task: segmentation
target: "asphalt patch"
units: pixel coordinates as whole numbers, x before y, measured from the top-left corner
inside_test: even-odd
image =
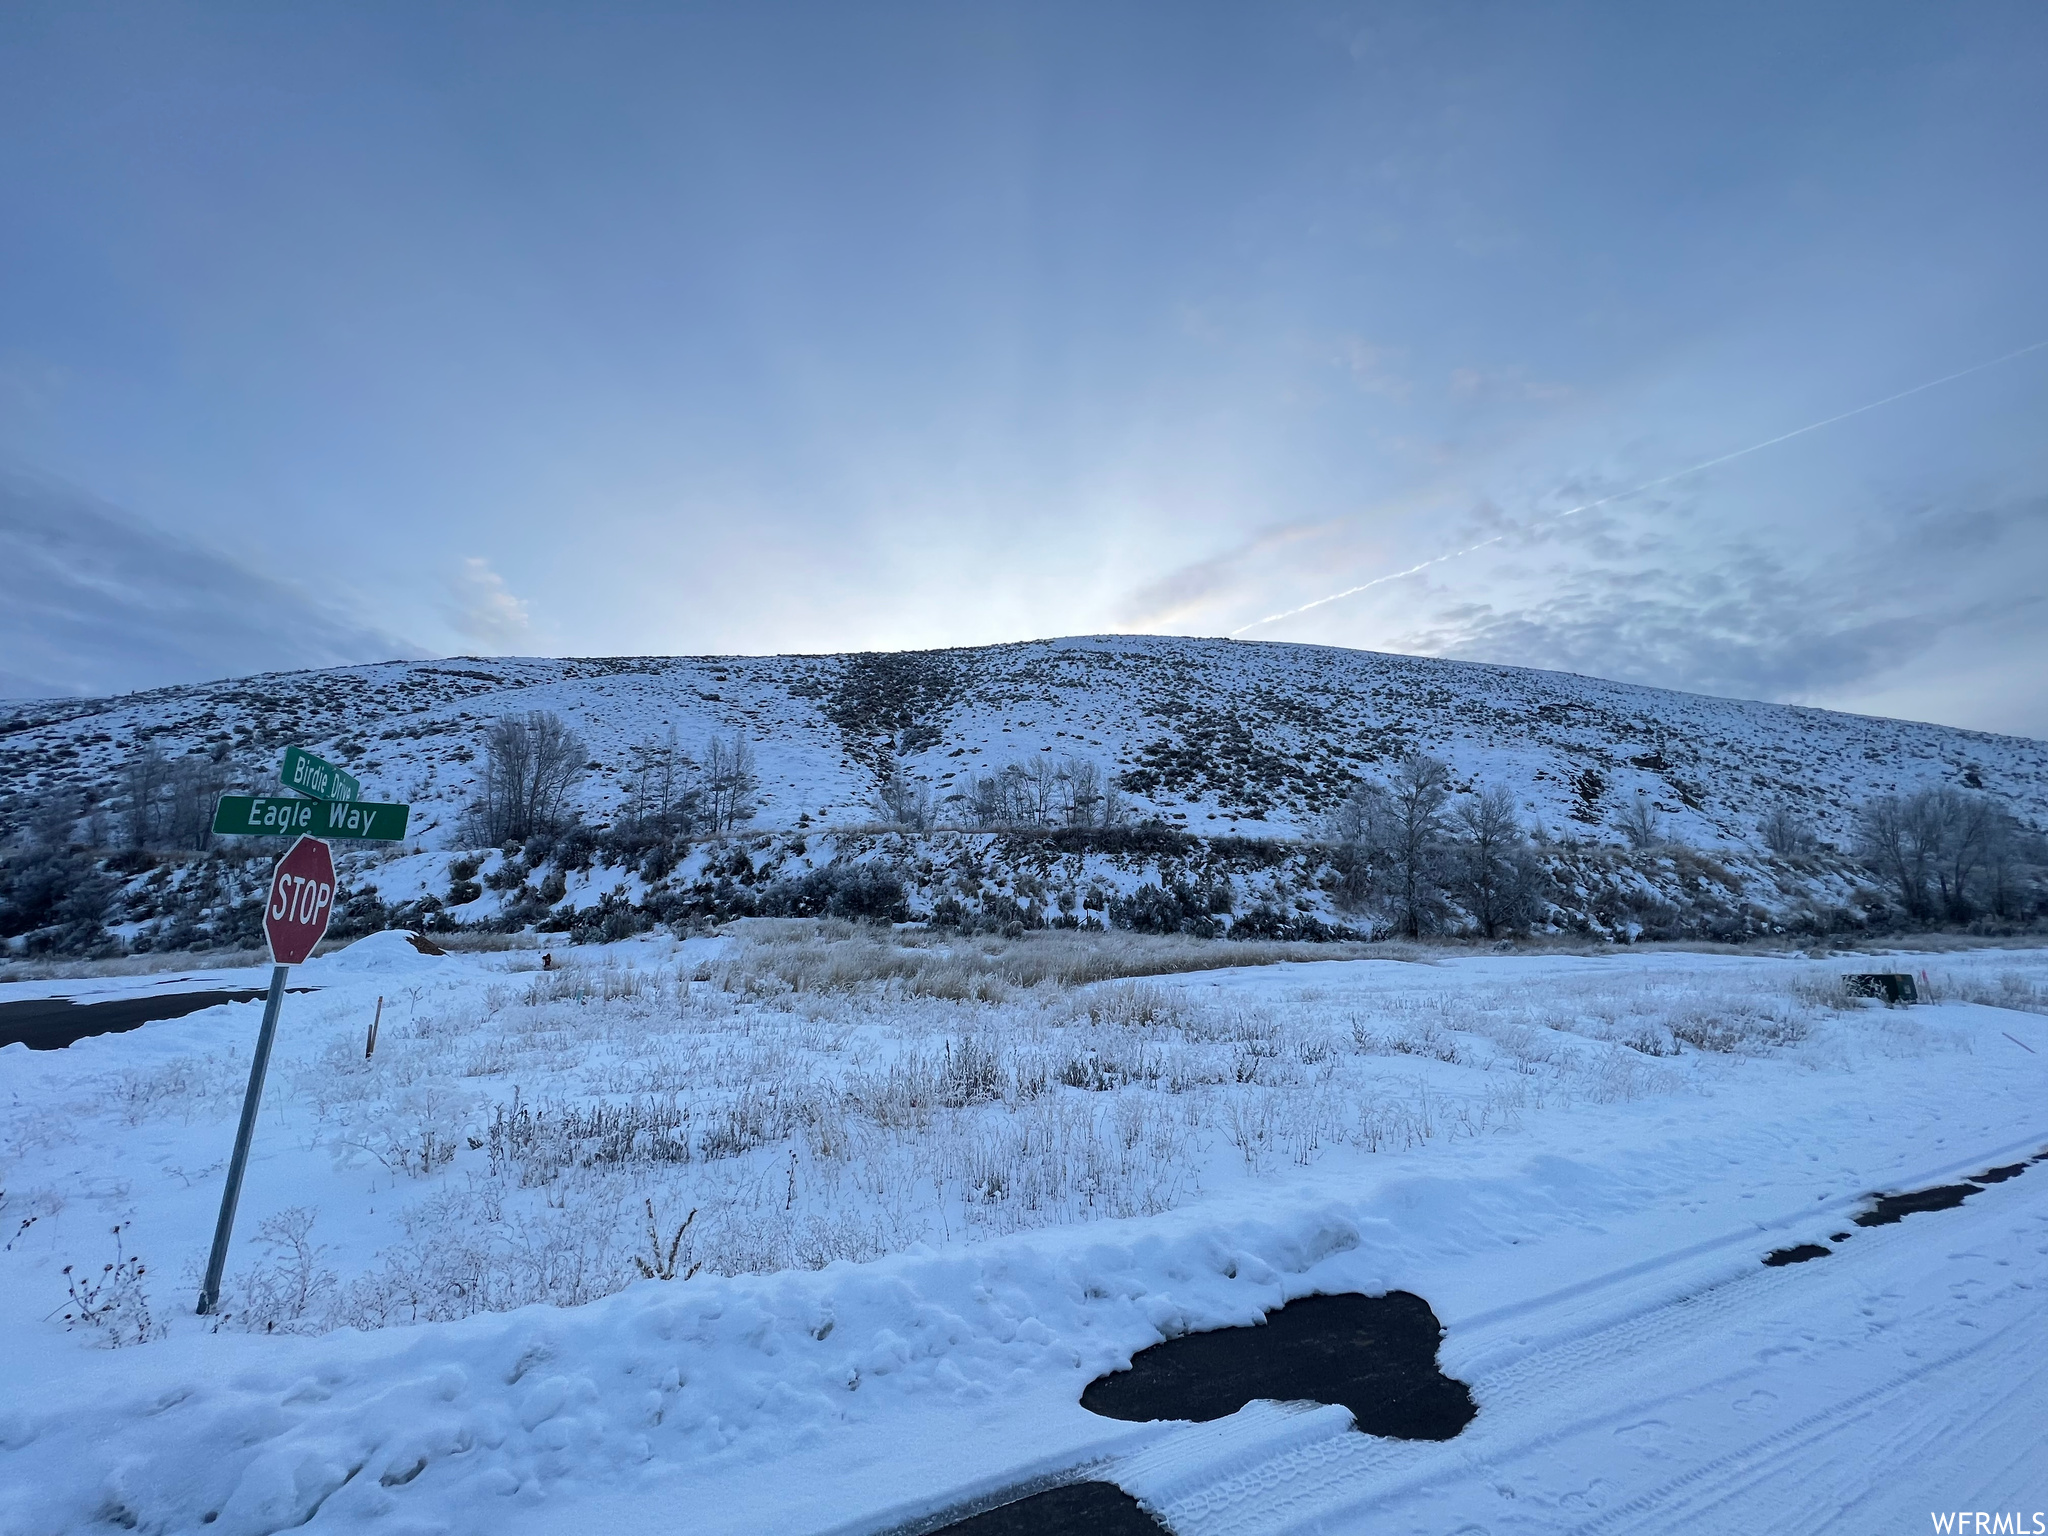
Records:
[[[1345,1406],[1363,1433],[1400,1439],[1442,1441],[1457,1436],[1478,1412],[1466,1383],[1444,1375],[1436,1363],[1443,1327],[1427,1303],[1411,1293],[1397,1291],[1376,1297],[1353,1294],[1305,1296],[1267,1315],[1262,1324],[1181,1335],[1137,1353],[1129,1369],[1098,1378],[1082,1392],[1082,1407],[1104,1416],[1133,1421],[1174,1420],[1208,1421],[1228,1416],[1254,1400],[1307,1401]]]
[[[1969,1182],[1979,1185],[1989,1185],[2003,1182],[2018,1176],[2025,1171],[2027,1164],[2023,1162],[1991,1169],[1973,1176]]]
[[[33,999],[0,1003],[0,1047],[20,1043],[35,1051],[63,1049],[79,1039],[132,1030],[150,1022],[173,1019],[224,1003],[256,1000],[266,996],[263,989],[242,988],[147,995],[82,1004],[67,998]],[[291,988],[295,993],[316,990],[311,988]]]
[[[1953,1209],[1987,1187],[2020,1176],[2032,1164],[2048,1161],[2048,1150],[2025,1161],[1988,1169],[1964,1182],[1899,1193],[1876,1195],[1870,1208],[1852,1218],[1856,1226],[1865,1228],[1896,1223],[1913,1214]],[[1827,1256],[1833,1251],[1813,1242],[1772,1251],[1762,1261],[1767,1267],[1780,1267]],[[1854,1233],[1844,1231],[1831,1234],[1828,1242],[1839,1244],[1848,1240]]]
[[[1876,1197],[1872,1208],[1855,1216],[1852,1221],[1861,1228],[1896,1223],[1908,1215],[1956,1208],[1972,1195],[1982,1192],[1982,1186],[1974,1183],[1960,1183]]]
[[[1900,1193],[1876,1195],[1872,1208],[1852,1218],[1857,1226],[1870,1227],[1895,1223],[1912,1214],[1951,1209],[1985,1188],[2018,1177],[2032,1164],[2048,1161],[2048,1151],[2022,1162],[1995,1167],[1973,1176],[1965,1182]]]
[[[1129,1493],[1106,1481],[1086,1481],[1049,1489],[985,1511],[939,1529],[930,1536],[1161,1536],[1166,1528],[1149,1516]]]
[[[1792,1247],[1775,1250],[1764,1258],[1763,1262],[1766,1267],[1780,1267],[1830,1256],[1832,1250],[1819,1244],[1806,1243]]]

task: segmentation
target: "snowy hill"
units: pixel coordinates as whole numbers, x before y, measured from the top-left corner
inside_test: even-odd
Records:
[[[1091,760],[1120,780],[1132,813],[1202,833],[1289,837],[1307,830],[1354,783],[1415,748],[1450,762],[1461,785],[1507,783],[1530,818],[1555,831],[1612,842],[1621,809],[1645,795],[1660,809],[1674,838],[1701,847],[1753,847],[1762,815],[1789,806],[1825,838],[1846,839],[1854,806],[1872,795],[1944,784],[1987,791],[2036,828],[2048,823],[2048,743],[1804,708],[1687,695],[1568,674],[1298,645],[1137,636],[1098,636],[930,652],[821,656],[446,660],[267,675],[105,699],[18,704],[0,726],[0,831],[14,833],[54,791],[77,795],[80,814],[116,813],[122,765],[151,740],[172,758],[212,752],[239,782],[262,788],[283,745],[298,744],[352,766],[374,798],[412,801],[417,848],[453,847],[457,815],[476,787],[483,734],[505,712],[555,711],[584,737],[594,766],[576,791],[587,815],[602,822],[620,803],[634,745],[673,729],[686,752],[737,731],[752,743],[762,780],[757,830],[872,822],[880,778],[892,768],[931,787],[942,809],[971,776],[1040,757]]]

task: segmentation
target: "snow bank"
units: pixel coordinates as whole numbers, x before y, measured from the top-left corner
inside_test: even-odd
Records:
[[[440,1327],[295,1340],[203,1335],[126,1353],[92,1392],[61,1391],[62,1407],[39,1405],[53,1382],[16,1378],[23,1391],[0,1424],[0,1529],[33,1536],[104,1522],[155,1532],[203,1527],[222,1536],[256,1536],[309,1522],[404,1516],[385,1530],[485,1530],[501,1498],[555,1494],[622,1478],[654,1463],[711,1467],[763,1462],[859,1427],[879,1428],[911,1406],[972,1405],[1000,1397],[1068,1418],[1074,1438],[1100,1437],[1102,1426],[1075,1406],[1084,1384],[1169,1333],[1246,1322],[1305,1289],[1319,1262],[1360,1245],[1360,1227],[1338,1209],[1167,1234],[1131,1229],[1074,1245],[990,1244],[964,1255],[919,1254],[811,1273],[643,1284],[583,1309],[532,1308]]]
[[[347,946],[308,963],[305,969],[314,976],[333,974],[408,974],[431,975],[448,970],[447,955],[426,953],[418,946],[416,934],[394,930],[369,935]]]

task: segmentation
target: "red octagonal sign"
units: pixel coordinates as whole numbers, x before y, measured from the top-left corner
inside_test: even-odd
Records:
[[[276,865],[264,922],[272,959],[278,966],[304,963],[324,934],[329,924],[335,887],[335,872],[328,843],[303,835]]]

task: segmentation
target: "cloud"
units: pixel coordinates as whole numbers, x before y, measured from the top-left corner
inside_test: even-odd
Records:
[[[462,634],[493,648],[510,647],[530,637],[530,617],[527,603],[514,595],[484,557],[470,557],[464,561],[461,573],[450,581],[451,604],[447,613],[451,623]]]
[[[1261,575],[1260,566],[1271,557],[1310,541],[1328,538],[1338,525],[1298,523],[1265,529],[1233,548],[1211,558],[1177,567],[1160,578],[1123,596],[1116,607],[1117,622],[1131,630],[1165,629],[1191,621],[1200,614],[1243,599]]]
[[[1363,392],[1398,401],[1408,399],[1413,384],[1399,371],[1407,356],[1405,348],[1376,346],[1353,334],[1337,338],[1334,361],[1349,371],[1357,388]]]
[[[1466,401],[1553,403],[1571,399],[1575,393],[1571,387],[1562,383],[1529,378],[1527,370],[1520,368],[1491,368],[1460,367],[1452,370],[1448,389],[1453,398]]]
[[[1520,530],[1507,543],[1523,557],[1514,573],[1492,571],[1472,582],[1484,596],[1447,601],[1437,592],[1419,621],[1395,642],[1401,650],[1579,672],[1713,694],[1831,704],[1941,650],[1965,658],[1973,637],[1998,629],[2003,638],[1985,654],[2009,650],[2017,628],[2048,648],[2048,603],[2029,577],[2048,556],[2048,502],[2032,501],[1926,507],[1874,517],[1845,540],[1808,549],[1797,563],[1750,540],[1732,546],[1701,541],[1685,530],[1616,515]],[[1546,544],[1559,558],[1540,567],[1526,557]],[[1919,712],[1939,713],[1931,699]]]
[[[1657,569],[1582,573],[1563,580],[1545,599],[1510,609],[1472,602],[1441,612],[1434,625],[1402,637],[1401,650],[1567,671],[1719,695],[1787,700],[1807,700],[1897,666],[1930,647],[1961,615],[1870,613],[1845,598],[1838,584],[1799,579],[1778,568],[1695,576]]]
[[[404,640],[362,624],[295,585],[250,570],[225,553],[161,530],[87,496],[14,474],[0,474],[0,679],[0,693],[7,696],[96,695],[273,670],[319,667],[423,654]]]

